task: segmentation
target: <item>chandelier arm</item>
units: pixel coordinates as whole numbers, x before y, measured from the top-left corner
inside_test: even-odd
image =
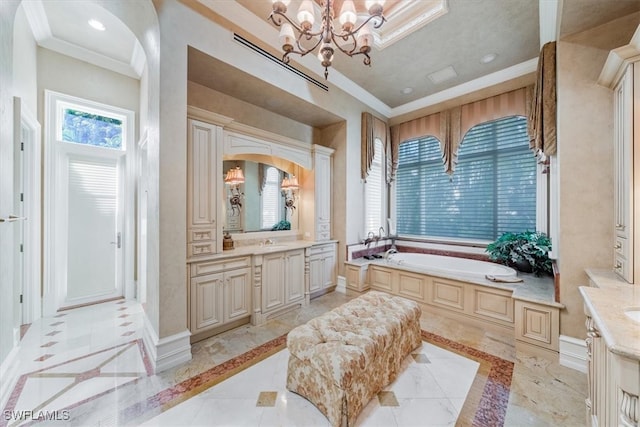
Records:
[[[382,15],[372,15],[370,16],[356,28],[350,31],[337,33],[334,30],[330,29],[331,33],[335,36],[342,38],[345,40],[350,36],[354,35],[374,18],[380,18],[380,22],[374,25],[373,29],[378,29],[386,22],[386,18]]]
[[[354,34],[351,34],[343,36],[337,36],[335,33],[331,33],[331,38],[335,46],[343,53],[350,57],[351,57],[360,53],[362,52],[356,52],[357,47],[358,49],[357,41]],[[336,37],[339,37],[346,41],[350,37],[352,38],[353,42],[353,49],[349,50],[344,49],[340,46],[336,40]]]
[[[301,46],[300,41],[304,34],[302,32],[296,40],[296,44],[299,51],[292,51],[292,53],[295,53],[300,55],[303,56],[309,53],[314,50],[319,46],[322,41],[322,38],[318,38],[312,48],[306,49]],[[307,36],[307,40],[311,40],[312,37]],[[310,34],[312,35],[310,36],[318,36],[316,35]]]

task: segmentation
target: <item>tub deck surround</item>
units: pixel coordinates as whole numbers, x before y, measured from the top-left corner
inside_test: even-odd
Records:
[[[518,272],[518,277],[522,278],[523,282],[518,283],[498,282],[494,282],[484,278],[474,278],[461,274],[438,272],[437,276],[448,279],[467,282],[486,287],[510,291],[513,291],[511,296],[513,299],[564,309],[564,304],[555,301],[555,291],[553,278],[545,276],[540,277],[530,274]],[[391,268],[400,269],[420,274],[430,274],[426,270],[405,265],[400,265],[391,263],[384,259],[371,260],[367,260],[363,258],[359,258],[344,262],[346,265],[367,270],[370,265],[378,265]]]
[[[552,360],[558,360],[559,344],[559,312],[565,306],[555,301],[555,289],[553,277],[537,277],[532,274],[516,274],[524,281],[516,283],[490,281],[484,277],[450,271],[439,271],[422,268],[416,265],[397,263],[387,259],[356,259],[346,262],[347,288],[360,292],[370,289],[382,291],[414,300],[420,304],[424,311],[445,316],[467,324],[477,324],[488,330],[499,330],[508,331],[515,334],[516,349],[529,353],[537,354]]]

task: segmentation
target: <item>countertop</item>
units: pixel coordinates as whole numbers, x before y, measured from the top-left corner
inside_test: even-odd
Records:
[[[585,305],[607,346],[611,352],[631,359],[640,360],[640,322],[633,321],[624,314],[625,309],[634,307],[640,309],[640,286],[630,284],[620,279],[611,271],[587,269],[586,272],[592,283],[592,287],[582,286],[578,288],[584,299]]]
[[[223,259],[240,256],[259,255],[270,253],[282,252],[297,249],[307,248],[315,245],[331,243],[336,241],[325,241],[319,242],[299,240],[294,241],[284,241],[271,244],[257,245],[243,245],[230,250],[226,250],[219,253],[209,255],[195,258],[188,259],[186,263],[190,263]]]
[[[555,301],[555,291],[553,279],[551,276],[538,277],[532,274],[518,272],[518,277],[522,278],[523,282],[514,283],[498,282],[494,282],[486,279],[460,274],[448,274],[438,272],[437,276],[449,279],[467,282],[497,289],[512,291],[512,298],[518,300],[526,301],[559,308],[565,308],[563,304]],[[384,259],[368,260],[362,258],[358,258],[345,263],[356,266],[370,265],[378,265],[391,268],[401,269],[424,274],[430,274],[426,271],[410,267],[406,265],[399,266]]]

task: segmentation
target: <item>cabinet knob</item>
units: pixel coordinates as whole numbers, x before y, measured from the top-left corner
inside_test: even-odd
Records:
[[[624,230],[625,228],[626,227],[622,224],[618,223],[616,223],[616,226],[615,226],[617,230]]]
[[[622,265],[619,261],[615,264],[614,269],[616,270],[620,270],[622,267]]]
[[[619,250],[622,248],[622,244],[619,242],[618,241],[614,247],[614,249]]]

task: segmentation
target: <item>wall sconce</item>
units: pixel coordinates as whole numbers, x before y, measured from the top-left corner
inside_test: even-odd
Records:
[[[245,179],[242,170],[238,165],[236,168],[231,169],[228,171],[224,180],[225,184],[229,185],[229,199],[231,207],[232,216],[239,216],[242,206],[241,201],[243,194],[239,190],[240,184],[244,183]]]
[[[282,194],[285,199],[285,208],[292,213],[296,209],[295,204],[299,187],[298,179],[295,175],[291,175],[288,177],[283,178],[282,185],[281,183]]]

